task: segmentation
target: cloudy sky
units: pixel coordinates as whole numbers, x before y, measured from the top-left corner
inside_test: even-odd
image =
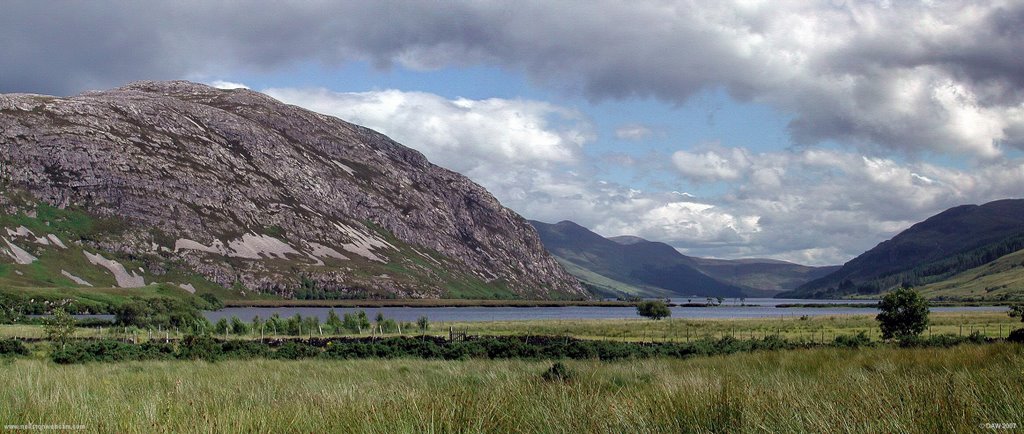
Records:
[[[419,151],[438,164],[468,175],[525,217],[546,221],[573,220],[607,236],[630,234],[670,243],[687,254],[718,257],[769,257],[811,264],[841,263],[928,216],[957,205],[1024,195],[1024,1],[816,1],[796,0],[634,1],[314,2],[49,2],[6,0],[0,22],[0,91],[68,95],[144,79],[188,79],[226,87],[246,86],[282,100],[374,128]]]

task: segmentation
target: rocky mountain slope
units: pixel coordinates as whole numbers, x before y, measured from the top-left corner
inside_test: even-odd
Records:
[[[974,267],[990,262],[1024,247],[1024,199],[1006,199],[979,205],[965,205],[949,209],[913,226],[846,263],[838,270],[824,277],[812,281],[785,295],[796,297],[832,297],[856,294],[868,295],[883,292],[900,284],[921,285],[937,282]]]
[[[374,131],[283,103],[250,90],[221,90],[189,82],[139,82],[117,89],[64,98],[24,94],[0,95],[0,236],[0,275],[25,277],[25,284],[55,283],[84,285],[56,270],[86,264],[106,270],[104,280],[126,287],[188,276],[222,287],[292,296],[327,298],[374,297],[485,297],[584,298],[588,293],[545,251],[534,229],[521,217],[500,205],[488,192],[465,177],[429,163],[422,155]],[[52,239],[77,252],[71,257]]]

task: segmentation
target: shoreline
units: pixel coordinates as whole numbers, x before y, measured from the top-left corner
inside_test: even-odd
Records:
[[[556,300],[497,300],[475,299],[382,299],[378,300],[368,299],[342,299],[340,300],[224,300],[224,306],[233,308],[246,307],[342,307],[365,308],[400,307],[420,308],[463,307],[608,307],[635,307],[637,302],[617,301]]]

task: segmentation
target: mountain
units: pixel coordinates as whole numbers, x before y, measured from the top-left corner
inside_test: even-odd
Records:
[[[533,227],[468,178],[429,163],[421,154],[368,129],[293,106],[249,90],[223,90],[188,82],[136,82],[121,88],[64,98],[26,94],[0,95],[0,273],[0,283],[34,286],[136,286],[163,281],[189,288],[234,288],[240,292],[323,298],[399,297],[476,297],[583,298],[589,295],[544,249]]]
[[[810,282],[782,296],[815,298],[842,296],[854,294],[875,294],[902,284],[921,285],[940,281],[971,268],[990,262],[1002,256],[1024,248],[1024,199],[1006,199],[979,205],[965,205],[949,209],[913,226],[848,262],[835,272]]]
[[[1019,250],[992,261],[956,274],[946,279],[919,287],[922,294],[929,298],[941,299],[1012,300],[1024,300],[1024,250]]]
[[[567,269],[589,285],[592,290],[606,296],[634,295],[663,297],[708,296],[741,297],[748,295],[744,288],[717,280],[694,268],[694,259],[683,255],[667,244],[647,241],[639,238],[618,238],[618,242],[603,237],[575,223],[568,221],[551,224],[535,221],[529,221],[537,230],[546,248],[565,265]]]
[[[779,291],[792,290],[807,282],[827,275],[839,269],[839,266],[830,266],[814,267],[776,260],[759,258],[730,260],[702,258],[693,258],[695,262],[695,267],[706,274],[719,280],[743,287],[765,291]]]

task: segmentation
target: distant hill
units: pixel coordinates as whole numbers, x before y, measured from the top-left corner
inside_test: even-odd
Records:
[[[633,236],[605,238],[573,222],[565,221],[555,224],[531,221],[545,246],[567,270],[581,280],[593,291],[603,295],[678,296],[713,296],[738,297],[771,296],[783,289],[791,289],[809,280],[831,272],[830,268],[822,269],[766,259],[719,260],[690,257],[682,254],[669,245]]]
[[[771,291],[779,291],[792,290],[807,282],[827,275],[839,269],[841,266],[834,266],[814,267],[776,260],[768,259],[744,259],[730,260],[699,258],[693,258],[696,263],[696,268],[710,276],[723,281],[747,288]]]
[[[1024,250],[1019,250],[1003,256],[996,260],[974,268],[969,269],[944,280],[926,285],[919,288],[926,297],[940,299],[972,299],[995,300],[1024,300]]]
[[[628,295],[653,296],[702,296],[742,297],[747,295],[741,287],[713,279],[693,267],[693,260],[665,244],[645,241],[624,244],[607,239],[573,222],[565,221],[555,224],[531,221],[546,248],[565,266],[568,271],[584,281],[587,287],[603,296]],[[595,279],[593,275],[602,276],[601,280]]]
[[[991,202],[983,205],[965,205],[949,209],[915,225],[848,262],[835,272],[779,296],[816,298],[879,293],[904,283],[917,286],[938,282],[970,269],[990,262],[1024,247],[1024,200],[1012,199]]]

